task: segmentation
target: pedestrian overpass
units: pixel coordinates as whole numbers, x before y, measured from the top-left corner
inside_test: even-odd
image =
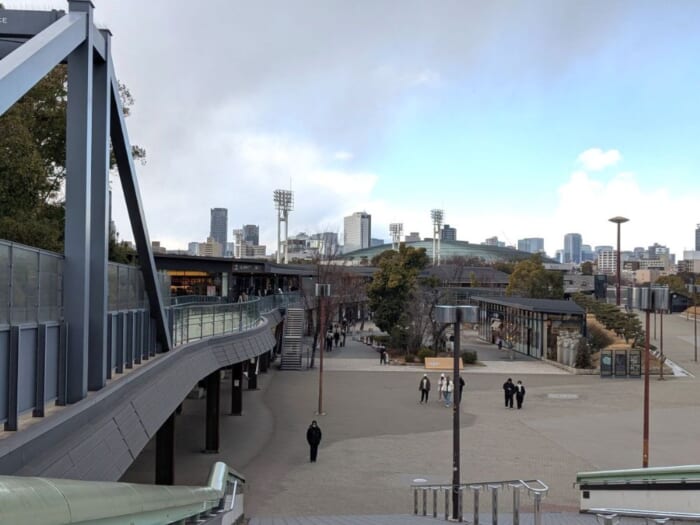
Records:
[[[173,480],[175,415],[181,402],[198,382],[206,386],[205,452],[219,449],[220,383],[223,369],[231,369],[231,414],[241,413],[245,370],[249,388],[254,388],[258,372],[264,372],[280,339],[284,309],[301,301],[300,293],[275,294],[241,302],[170,304],[167,276],[157,270],[144,215],[110,48],[110,31],[95,27],[91,0],[68,0],[69,12],[0,10],[0,116],[58,64],[66,62],[68,74],[64,255],[59,255],[12,243],[0,242],[0,421],[5,425],[0,440],[0,522],[5,523],[231,523],[242,516],[242,489],[246,478],[222,464],[215,464],[206,487],[170,487]],[[140,268],[109,264],[106,259],[109,233],[108,179],[110,144],[121,182],[140,263]],[[156,438],[156,483],[153,487],[115,483],[151,439]],[[431,487],[434,515],[441,488]],[[428,487],[420,487],[425,515]],[[419,522],[405,517],[400,522]]]

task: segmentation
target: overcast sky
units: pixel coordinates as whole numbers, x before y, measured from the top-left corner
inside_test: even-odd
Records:
[[[342,232],[343,216],[359,210],[372,213],[372,236],[389,240],[388,223],[403,222],[405,231],[431,236],[430,209],[444,208],[445,222],[457,228],[459,239],[478,243],[494,235],[511,245],[525,237],[544,237],[548,254],[562,247],[565,233],[580,232],[586,245],[613,245],[617,237],[609,218],[621,214],[631,219],[623,228],[623,250],[660,242],[677,254],[694,247],[694,226],[700,222],[700,133],[699,2],[694,0],[600,1],[533,0],[435,1],[249,1],[211,0],[206,2],[94,0],[96,22],[112,30],[116,74],[131,90],[136,103],[127,122],[131,140],[148,150],[147,165],[137,167],[150,236],[170,249],[186,248],[188,241],[204,241],[209,232],[209,208],[229,208],[229,232],[245,223],[258,224],[269,254],[276,246],[276,215],[271,198],[274,188],[293,189],[296,204],[290,218],[290,233]],[[122,239],[133,238],[116,182],[114,217]],[[65,2],[4,0],[7,8],[66,8]]]

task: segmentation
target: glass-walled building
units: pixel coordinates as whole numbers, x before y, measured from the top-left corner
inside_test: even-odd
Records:
[[[570,339],[586,335],[586,312],[573,301],[525,298],[517,297],[475,297],[471,300],[479,306],[479,336],[484,340],[496,343],[501,339],[504,347],[526,355],[542,359],[560,360],[557,354],[559,338],[566,337]]]

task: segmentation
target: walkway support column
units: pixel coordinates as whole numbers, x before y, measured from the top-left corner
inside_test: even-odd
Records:
[[[220,397],[220,371],[217,370],[206,377],[206,425],[205,429],[206,433],[205,438],[205,453],[218,453],[219,449],[219,419]]]
[[[92,2],[83,0],[70,0],[69,12],[81,12],[86,14],[86,39],[68,57],[68,87],[66,118],[66,160],[64,270],[64,309],[68,335],[67,362],[67,403],[74,403],[87,396],[88,378],[88,351],[90,296],[89,281],[90,269],[91,178],[92,160],[93,68]]]
[[[155,483],[159,485],[174,485],[174,447],[175,425],[175,413],[172,413],[166,420],[156,433]]]
[[[242,415],[242,391],[243,369],[243,363],[239,362],[231,366],[232,374],[231,397],[231,415]]]
[[[266,373],[268,369],[269,365],[269,360],[270,356],[269,352],[266,352],[259,357],[260,361],[260,372],[262,373]]]

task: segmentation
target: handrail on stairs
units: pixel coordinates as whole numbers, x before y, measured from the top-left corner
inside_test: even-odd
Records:
[[[541,501],[550,488],[540,480],[503,480],[460,484],[458,488],[459,495],[458,500],[458,520],[463,522],[464,516],[463,506],[464,494],[467,490],[472,491],[473,503],[473,525],[479,525],[479,509],[480,491],[491,490],[491,524],[498,525],[498,497],[500,489],[510,489],[513,494],[513,502],[512,521],[513,525],[519,525],[520,505],[520,490],[525,489],[527,493],[533,497],[533,519],[535,525],[541,525]],[[438,500],[440,492],[444,494],[444,516],[447,521],[450,515],[450,506],[452,484],[432,484],[420,483],[412,485],[414,496],[414,514],[419,515],[419,499],[422,499],[422,515],[427,516],[427,506],[428,494],[432,493],[432,517],[437,518]],[[423,498],[418,498],[420,492]]]
[[[218,514],[226,514],[232,523],[243,518],[243,496],[246,478],[224,463],[216,462],[211,469],[207,486],[170,486],[13,476],[0,476],[0,523],[15,523],[25,525],[60,525],[77,524],[114,525],[120,523],[129,523],[133,525],[158,524],[164,525],[192,520],[199,520]]]

